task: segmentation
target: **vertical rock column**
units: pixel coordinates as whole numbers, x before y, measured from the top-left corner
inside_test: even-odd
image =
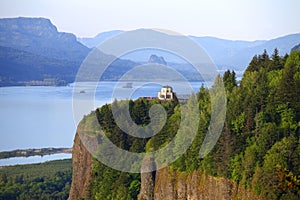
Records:
[[[141,173],[141,189],[138,200],[154,200],[154,195],[155,177],[155,173],[156,166],[153,158],[149,157],[145,157],[143,161],[141,172],[146,171],[143,173]]]

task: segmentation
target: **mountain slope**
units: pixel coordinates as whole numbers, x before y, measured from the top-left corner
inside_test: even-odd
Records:
[[[293,47],[300,42],[300,34],[292,34],[290,35],[289,35],[270,40],[263,42],[260,44],[245,48],[240,51],[236,51],[234,55],[230,57],[229,62],[233,64],[233,66],[246,66],[250,61],[255,54],[261,54],[265,48],[270,55],[271,55],[276,47],[279,51],[280,56],[281,55],[286,55],[284,54],[290,53],[291,48]]]
[[[37,80],[42,81],[45,79],[53,79],[57,82],[52,84],[61,84],[64,82],[72,82],[76,74],[79,64],[73,61],[62,60],[46,57],[28,52],[27,51],[19,50],[13,48],[0,46],[0,86],[15,85],[20,85],[29,84],[28,82]]]
[[[18,18],[8,18],[0,19],[0,46],[11,47],[20,50],[26,51],[41,56],[63,60],[70,60],[80,62],[85,58],[87,54],[90,50],[85,46],[78,42],[75,35],[68,33],[58,32],[56,27],[53,25],[49,19],[41,18],[25,18],[22,17]]]
[[[295,46],[290,50],[293,51],[299,51],[300,49],[300,44],[299,44]]]
[[[124,32],[125,31],[118,30],[115,30],[111,31],[100,33],[96,36],[93,38],[84,37],[82,38],[78,38],[77,40],[86,46],[90,48],[96,47],[101,43],[106,40],[114,36]]]

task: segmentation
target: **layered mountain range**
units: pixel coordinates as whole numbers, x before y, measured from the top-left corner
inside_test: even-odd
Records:
[[[117,30],[101,33],[93,38],[77,38],[74,34],[70,33],[59,32],[49,19],[41,18],[30,18],[21,17],[17,18],[6,18],[0,19],[0,86],[15,85],[59,85],[74,82],[79,68],[84,60],[95,47],[104,41],[119,34],[123,33],[123,31]],[[239,71],[243,71],[253,56],[260,53],[265,49],[270,53],[277,47],[281,56],[289,52],[292,48],[300,43],[300,34],[294,34],[266,41],[233,41],[210,37],[204,37],[188,36],[193,40],[203,47],[219,69],[233,69]],[[116,80],[127,71],[140,64],[147,63],[151,59],[151,55],[155,54],[171,66],[175,66],[175,69],[184,71],[187,75],[189,80],[194,80],[195,77],[190,76],[194,72],[188,72],[185,67],[177,60],[169,57],[162,52],[155,52],[144,51],[133,55],[125,59],[115,59],[115,62],[111,64],[112,68],[108,69],[102,80]],[[99,64],[105,64],[107,60],[111,59],[110,55],[97,51],[101,58]]]
[[[288,35],[269,40],[246,41],[238,40],[230,40],[222,39],[214,37],[208,37],[188,36],[203,48],[212,59],[213,62],[217,65],[219,69],[232,69],[242,71],[246,68],[253,56],[254,55],[262,53],[266,49],[269,54],[272,54],[276,47],[279,51],[280,56],[290,52],[292,48],[300,43],[300,34],[291,34]],[[99,34],[93,38],[79,38],[78,40],[83,44],[91,48],[95,47],[101,43],[123,32],[119,30],[113,30],[115,31],[105,32]],[[145,53],[141,53],[136,57],[131,59],[138,62],[146,62],[149,58],[149,54]],[[169,63],[172,62],[176,62],[176,60],[165,60]],[[168,56],[164,56],[165,58]]]

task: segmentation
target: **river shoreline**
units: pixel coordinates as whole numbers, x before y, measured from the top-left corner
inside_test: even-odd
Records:
[[[24,157],[39,156],[43,156],[47,155],[63,153],[70,154],[72,153],[72,148],[56,148],[48,147],[50,148],[32,149],[19,149],[11,151],[6,151],[0,152],[0,159],[4,159],[16,157]]]

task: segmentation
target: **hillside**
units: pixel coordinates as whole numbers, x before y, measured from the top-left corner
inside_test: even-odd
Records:
[[[79,66],[79,62],[63,60],[51,58],[21,50],[16,49],[9,47],[0,46],[0,86],[15,85],[26,85],[31,81],[36,80],[43,81],[49,79],[55,81],[53,85],[65,84],[73,81]]]
[[[104,153],[106,159],[112,159],[116,167],[128,160],[133,168],[139,166],[143,169],[153,169],[153,166],[159,166],[166,157],[175,154],[188,137],[191,129],[191,125],[180,125],[180,118],[185,118],[180,111],[187,109],[188,113],[195,109],[188,104],[179,105],[177,101],[171,102],[163,102],[156,100],[139,99],[135,101],[113,102],[114,106],[118,106],[118,113],[121,117],[125,104],[129,104],[130,115],[134,122],[142,127],[147,126],[150,122],[148,110],[153,104],[161,104],[167,112],[167,120],[163,128],[151,138],[139,138],[131,136],[124,132],[117,126],[112,113],[112,105],[105,105],[85,117],[78,127],[73,149],[73,179],[70,199],[76,199],[80,197],[87,199],[184,199],[273,199],[300,199],[300,137],[300,109],[298,92],[300,87],[300,51],[294,51],[289,56],[281,57],[276,52],[270,57],[266,52],[253,58],[244,74],[240,84],[237,84],[234,71],[226,71],[223,77],[217,77],[215,84],[211,89],[201,87],[197,97],[199,108],[199,124],[196,135],[191,145],[183,155],[170,165],[153,172],[147,172],[140,174],[123,172],[110,168],[99,161],[91,158],[91,152],[95,157]],[[215,100],[209,95],[223,78],[227,99],[227,106],[226,119],[220,138],[212,150],[207,156],[199,158],[199,150],[207,134],[211,113],[211,105]],[[123,156],[119,159],[115,159],[115,152],[103,144],[105,136],[116,146],[130,152],[151,152],[161,149],[170,143],[174,146],[167,155],[160,157],[144,157],[142,164],[131,161],[131,157]],[[186,134],[176,142],[172,143],[174,136],[179,133],[179,125]],[[196,98],[192,95],[188,103]],[[192,121],[196,121],[193,116],[189,115]],[[85,175],[84,182],[81,176],[74,175]],[[81,188],[80,192],[75,188]]]

